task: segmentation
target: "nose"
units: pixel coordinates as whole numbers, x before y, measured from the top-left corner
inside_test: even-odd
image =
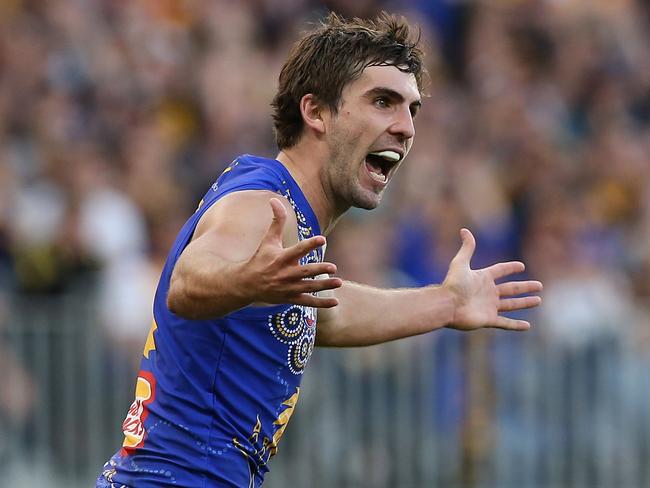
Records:
[[[414,137],[415,131],[413,117],[408,107],[404,107],[396,113],[396,118],[392,125],[390,126],[389,131],[391,134],[400,136],[404,140],[408,140]]]

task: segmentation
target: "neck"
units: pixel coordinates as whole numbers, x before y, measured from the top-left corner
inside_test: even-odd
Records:
[[[275,158],[284,165],[298,184],[313,210],[316,216],[323,235],[328,235],[347,208],[337,208],[333,193],[324,182],[324,170],[328,158],[312,151],[308,151],[298,145],[291,148],[281,150]]]

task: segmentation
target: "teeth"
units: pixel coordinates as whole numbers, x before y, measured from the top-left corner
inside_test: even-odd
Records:
[[[386,175],[382,174],[384,173],[379,173],[369,172],[369,173],[371,177],[372,178],[380,182],[386,182]]]
[[[397,152],[390,150],[386,150],[384,151],[373,152],[369,154],[381,157],[388,160],[392,162],[396,162],[400,160],[400,156]]]

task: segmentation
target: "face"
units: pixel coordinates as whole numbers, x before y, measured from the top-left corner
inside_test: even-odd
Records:
[[[372,66],[365,69],[360,77],[347,85],[342,92],[341,105],[337,114],[330,114],[326,121],[327,139],[330,157],[328,166],[324,169],[325,183],[339,205],[373,209],[377,206],[386,187],[409,151],[415,134],[413,119],[420,107],[421,100],[415,77],[392,66]]]

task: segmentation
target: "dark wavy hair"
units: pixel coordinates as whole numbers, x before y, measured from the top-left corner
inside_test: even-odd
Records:
[[[272,102],[274,126],[277,146],[281,149],[292,147],[298,142],[304,127],[299,105],[302,97],[311,92],[319,102],[328,106],[333,112],[337,113],[343,88],[350,82],[358,78],[366,67],[380,65],[394,66],[404,72],[413,74],[420,90],[426,71],[422,63],[423,51],[419,46],[420,38],[419,30],[415,33],[404,18],[382,12],[374,21],[356,18],[347,20],[332,12],[317,28],[308,33],[293,46],[279,76],[278,90]]]

